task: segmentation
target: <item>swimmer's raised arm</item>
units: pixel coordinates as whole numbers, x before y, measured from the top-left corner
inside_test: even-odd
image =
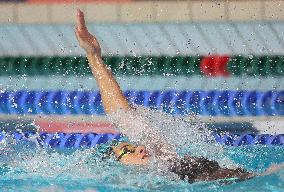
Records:
[[[113,76],[111,72],[107,68],[102,59],[101,54],[101,49],[99,44],[97,40],[93,35],[89,33],[85,23],[84,15],[82,11],[78,9],[77,12],[77,22],[75,32],[80,45],[86,52],[90,67],[99,87],[102,100],[104,108],[106,113],[110,113],[115,112],[120,109],[124,109],[128,110],[130,108],[129,104],[116,80]]]
[[[133,141],[145,142],[141,144],[148,146],[149,151],[151,148],[155,148],[155,152],[153,154],[161,156],[163,155],[168,157],[176,154],[174,147],[168,147],[170,146],[160,133],[152,128],[150,122],[149,124],[149,119],[142,114],[138,113],[134,110],[132,110],[117,82],[110,71],[108,70],[101,57],[101,49],[99,44],[97,40],[93,35],[89,33],[85,23],[83,11],[77,10],[77,25],[75,30],[76,36],[78,40],[81,47],[86,51],[89,64],[96,79],[101,95],[104,108],[107,113],[113,113],[112,120],[119,129],[121,133],[126,135]],[[125,111],[118,114],[113,112],[118,112],[121,108]]]

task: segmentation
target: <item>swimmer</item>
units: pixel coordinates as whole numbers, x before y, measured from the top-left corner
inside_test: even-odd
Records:
[[[176,153],[174,147],[163,139],[163,135],[159,135],[158,131],[151,128],[149,121],[146,117],[136,112],[136,108],[129,104],[117,82],[111,72],[104,63],[101,56],[101,48],[95,36],[92,35],[88,30],[86,26],[83,13],[81,10],[77,10],[77,22],[75,30],[76,37],[81,47],[85,50],[90,67],[99,87],[104,108],[106,113],[114,117],[116,124],[120,129],[123,134],[131,138],[137,138],[141,137],[141,141],[146,142],[147,150],[145,145],[136,145],[126,142],[122,142],[112,146],[111,150],[114,154],[117,160],[124,164],[139,165],[147,165],[150,161],[151,156],[166,162],[170,171],[175,173],[182,179],[187,179],[190,183],[198,181],[222,181],[226,182],[244,180],[257,176],[257,174],[252,173],[240,168],[234,169],[224,168],[220,167],[216,161],[212,161],[202,157],[190,157],[192,156],[179,157]],[[139,125],[140,130],[131,130],[134,122]],[[279,170],[281,167],[273,170]]]

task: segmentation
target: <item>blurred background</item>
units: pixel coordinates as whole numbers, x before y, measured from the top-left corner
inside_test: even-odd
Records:
[[[78,7],[85,12],[90,32],[96,35],[101,44],[105,62],[112,70],[130,102],[161,110],[174,115],[182,115],[189,120],[192,113],[197,114],[203,122],[207,123],[209,128],[216,130],[224,130],[232,132],[247,132],[280,134],[284,133],[284,20],[284,2],[278,0],[222,1],[202,1],[198,0],[184,1],[76,0],[0,0],[0,120],[2,129],[13,130],[20,128],[32,129],[37,125],[41,130],[52,132],[60,131],[67,132],[115,132],[105,118],[100,96],[83,51],[78,45],[74,33],[75,14]]]

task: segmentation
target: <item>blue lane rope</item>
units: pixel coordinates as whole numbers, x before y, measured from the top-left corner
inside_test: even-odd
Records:
[[[73,148],[77,149],[80,148],[91,148],[96,147],[96,145],[105,143],[114,140],[114,139],[119,140],[122,136],[119,134],[106,134],[86,133],[88,134],[74,133],[70,134],[64,133],[40,133],[38,136],[36,132],[25,132],[21,133],[17,132],[8,133],[0,132],[0,142],[4,141],[7,136],[12,136],[16,141],[27,140],[36,142],[43,147],[48,148],[60,148],[58,149]],[[275,135],[265,134],[258,135],[250,134],[237,135],[237,134],[232,135],[230,134],[220,135],[222,134],[215,133],[213,135],[217,143],[229,146],[257,145],[278,146],[284,146],[284,134]]]
[[[176,115],[184,115],[189,113],[193,113],[210,116],[259,116],[263,115],[268,116],[280,116],[284,115],[284,91],[269,91],[265,92],[253,91],[203,91],[179,91],[171,90],[169,91],[126,91],[125,94],[129,102],[134,104],[141,105],[152,108],[161,109],[166,112]],[[85,114],[90,115],[92,114],[101,115],[105,114],[103,108],[101,101],[101,97],[98,91],[25,91],[21,90],[19,91],[5,91],[0,93],[0,113],[5,114]]]

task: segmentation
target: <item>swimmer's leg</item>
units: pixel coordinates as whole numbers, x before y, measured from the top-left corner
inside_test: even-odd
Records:
[[[102,99],[102,102],[105,109],[106,113],[111,113],[116,111],[122,109],[128,110],[130,108],[129,104],[116,80],[113,76],[111,72],[107,68],[102,59],[101,54],[101,49],[99,44],[97,40],[93,35],[89,33],[87,28],[85,24],[84,14],[79,9],[77,12],[77,23],[75,31],[76,35],[81,47],[86,51],[90,67],[99,87]]]

